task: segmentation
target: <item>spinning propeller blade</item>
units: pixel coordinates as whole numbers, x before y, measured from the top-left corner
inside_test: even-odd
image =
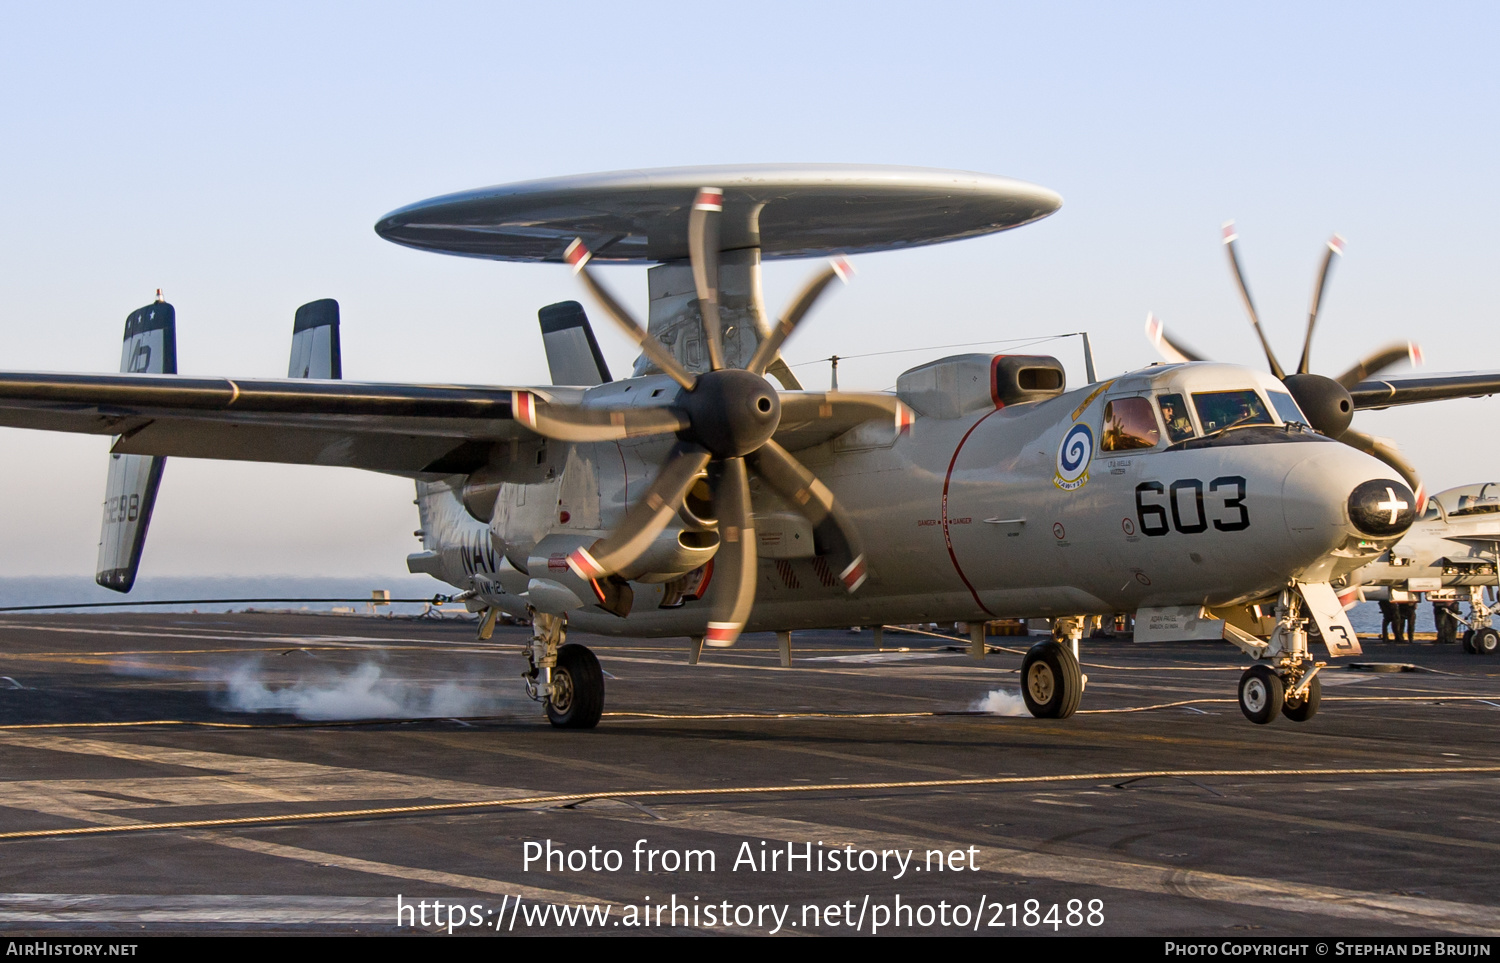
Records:
[[[635,342],[644,354],[666,374],[684,388],[691,391],[697,382],[695,376],[688,372],[656,337],[648,333],[634,318],[602,285],[587,267],[591,255],[581,239],[575,239],[566,250],[564,257],[604,310]]]
[[[1342,255],[1345,242],[1340,235],[1334,234],[1327,244],[1327,248],[1314,290],[1309,315],[1308,325],[1297,373],[1302,374],[1309,373],[1311,341],[1320,309],[1324,288],[1331,271],[1334,257]]]
[[[1335,233],[1328,241],[1313,293],[1305,339],[1297,371],[1289,376],[1281,369],[1260,324],[1237,254],[1238,235],[1232,220],[1223,225],[1223,238],[1236,282],[1273,374],[1285,384],[1311,425],[1324,434],[1378,458],[1398,472],[1418,496],[1418,512],[1425,506],[1425,495],[1417,473],[1392,443],[1349,428],[1349,422],[1355,406],[1349,393],[1357,384],[1405,358],[1414,364],[1421,364],[1421,350],[1413,343],[1389,346],[1369,355],[1335,379],[1310,372],[1310,346],[1335,257],[1343,255],[1345,240]],[[1168,338],[1160,321],[1148,314],[1146,331],[1148,337],[1167,360],[1182,361],[1202,360],[1197,354]]]
[[[1235,230],[1233,220],[1223,225],[1223,239],[1238,287],[1253,326],[1261,342],[1268,362],[1273,374],[1280,380],[1284,380],[1286,375],[1276,358],[1260,324],[1259,319],[1246,283],[1237,253],[1238,234]]]
[[[1152,313],[1148,313],[1145,327],[1146,335],[1161,356],[1169,362],[1180,363],[1209,360],[1207,358],[1168,336],[1162,322]]]
[[[1339,440],[1384,462],[1399,474],[1416,495],[1417,503],[1415,509],[1419,515],[1425,508],[1426,497],[1424,487],[1416,471],[1402,455],[1393,443],[1386,439],[1382,439],[1351,428],[1345,431]]]
[[[711,613],[704,639],[706,644],[718,647],[732,646],[742,630],[754,603],[757,552],[745,458],[735,457],[722,460],[722,471],[714,490],[714,508],[719,520],[720,544],[714,558],[714,581],[712,590]]]
[[[824,485],[793,456],[773,440],[760,448],[753,457],[755,472],[813,524],[815,544],[826,552],[830,567],[848,592],[854,593],[866,579],[866,568],[864,555],[854,528],[829,489]]]
[[[1339,376],[1336,380],[1347,389],[1352,389],[1362,381],[1403,360],[1408,360],[1415,366],[1420,365],[1422,360],[1421,350],[1414,342],[1407,342],[1388,346],[1359,361],[1356,365]]]
[[[710,456],[705,449],[682,441],[675,446],[667,461],[640,500],[632,506],[619,526],[587,549],[578,548],[567,557],[568,566],[579,576],[586,579],[598,579],[625,569],[641,556],[678,510],[698,475],[709,464]]]
[[[892,418],[898,432],[907,430],[915,420],[915,414],[903,403],[889,395],[875,393],[831,391],[827,392],[802,392],[780,395],[781,423],[785,425],[813,422],[856,411],[867,419],[874,419],[883,414]]]
[[[699,301],[699,307],[708,346],[710,370],[719,370],[725,367],[722,332],[718,305],[720,238],[720,218],[723,208],[723,192],[720,188],[704,187],[699,190],[691,211],[688,232],[690,260]]]
[[[711,645],[731,646],[747,622],[754,602],[758,551],[754,534],[747,456],[765,480],[813,524],[816,549],[825,554],[847,591],[856,591],[866,578],[865,562],[854,529],[826,487],[771,437],[783,422],[795,426],[835,417],[852,424],[890,416],[897,431],[905,431],[915,418],[912,411],[890,395],[834,392],[780,395],[763,378],[770,369],[785,383],[796,384],[778,352],[833,280],[853,273],[847,262],[840,258],[814,276],[798,293],[776,327],[765,336],[745,370],[727,369],[719,301],[720,218],[723,210],[723,190],[706,187],[698,190],[688,219],[689,253],[709,355],[709,371],[697,376],[685,369],[659,340],[644,329],[586,268],[591,255],[580,239],[569,246],[565,257],[604,309],[637,343],[645,355],[684,388],[670,408],[595,408],[554,403],[533,392],[513,392],[515,416],[545,436],[568,441],[598,441],[674,433],[680,438],[652,484],[609,535],[568,555],[567,564],[578,576],[595,581],[631,570],[667,526],[706,467],[719,529],[705,642]],[[758,319],[764,319],[758,281],[752,277],[751,298]]]
[[[512,408],[515,419],[546,438],[570,442],[596,442],[677,433],[688,427],[688,418],[678,410],[665,407],[609,409],[551,403],[528,391],[512,391]]]
[[[836,277],[846,283],[854,271],[846,260],[841,258],[831,262],[827,267],[812,277],[792,300],[782,318],[761,343],[746,369],[763,375],[778,355],[780,348]]]

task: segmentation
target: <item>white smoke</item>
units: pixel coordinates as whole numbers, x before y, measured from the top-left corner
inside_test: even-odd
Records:
[[[521,700],[520,693],[502,695],[448,681],[434,684],[389,677],[379,665],[367,661],[346,674],[335,671],[313,679],[299,677],[290,684],[275,686],[267,683],[261,663],[244,663],[216,680],[225,686],[225,707],[242,712],[284,712],[309,720],[406,719],[515,715]]]
[[[1025,716],[1030,714],[1019,690],[994,689],[970,705],[969,710],[999,716]]]

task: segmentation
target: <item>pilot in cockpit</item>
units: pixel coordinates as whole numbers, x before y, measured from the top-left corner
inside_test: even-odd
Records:
[[[1180,394],[1164,394],[1159,397],[1159,404],[1163,420],[1166,426],[1170,442],[1174,443],[1193,437],[1194,431],[1184,400]]]

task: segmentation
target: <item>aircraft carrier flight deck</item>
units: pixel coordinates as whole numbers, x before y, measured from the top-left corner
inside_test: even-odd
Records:
[[[1245,659],[1224,643],[1136,645],[1120,640],[1084,640],[1082,709],[1069,720],[1032,719],[1021,705],[1017,673],[1028,640],[996,635],[984,660],[970,658],[965,640],[886,632],[879,652],[869,630],[795,633],[791,668],[783,668],[773,635],[748,635],[690,665],[686,640],[612,640],[573,634],[597,653],[606,676],[605,717],[594,731],[555,730],[521,686],[523,627],[503,626],[481,643],[471,622],[327,615],[149,614],[0,616],[0,923],[8,935],[242,933],[469,935],[682,933],[1249,936],[1495,936],[1500,933],[1500,661],[1451,646],[1369,644],[1353,669],[1336,662],[1324,670],[1322,708],[1310,721],[1251,725],[1235,699]]]

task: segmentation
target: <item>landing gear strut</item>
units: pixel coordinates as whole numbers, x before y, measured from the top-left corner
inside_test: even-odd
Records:
[[[572,729],[587,729],[595,727],[601,718],[604,700],[604,682],[602,670],[595,655],[586,647],[576,644],[564,644],[566,633],[566,617],[532,611],[533,638],[527,651],[528,671],[524,676],[528,694],[534,700],[544,702],[547,716],[553,727]]]
[[[1300,616],[1301,597],[1294,591],[1287,589],[1282,591],[1276,606],[1277,625],[1264,652],[1266,658],[1274,660],[1274,664],[1259,663],[1248,668],[1241,678],[1238,691],[1240,708],[1247,719],[1256,724],[1268,724],[1283,714],[1292,721],[1303,722],[1312,718],[1319,709],[1321,698],[1321,685],[1317,675],[1326,663],[1315,663],[1308,654],[1306,619]]]
[[[1077,710],[1085,681],[1077,655],[1078,642],[1082,634],[1083,620],[1076,618],[1054,619],[1054,630],[1061,638],[1041,642],[1031,647],[1024,658],[1021,669],[1021,690],[1028,711],[1036,718],[1067,718]]]
[[[1483,589],[1479,586],[1470,586],[1470,611],[1469,618],[1465,622],[1467,629],[1462,635],[1464,651],[1472,654],[1491,655],[1500,649],[1500,632],[1491,626],[1491,619],[1497,609],[1486,604],[1483,597]]]

